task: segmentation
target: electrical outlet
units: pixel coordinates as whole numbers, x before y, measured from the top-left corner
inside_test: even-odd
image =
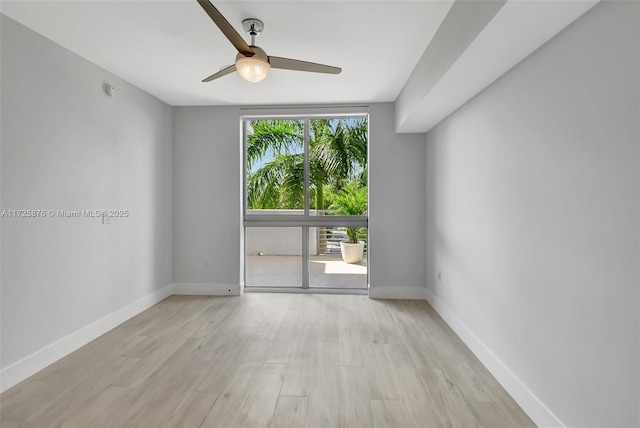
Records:
[[[203,267],[206,269],[208,269],[210,264],[210,259],[206,258],[203,261]]]

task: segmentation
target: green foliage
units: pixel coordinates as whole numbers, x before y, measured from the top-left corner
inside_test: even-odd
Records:
[[[349,182],[366,169],[367,159],[367,125],[365,120],[359,119],[350,124],[345,120],[334,120],[320,119],[311,122],[313,130],[313,145],[310,141],[311,152],[310,156],[319,167],[325,171],[329,179],[327,183],[332,187],[339,190],[344,184]]]
[[[345,186],[334,195],[333,202],[330,207],[332,214],[339,215],[357,216],[366,214],[367,208],[367,187],[359,187],[355,181]],[[346,228],[348,239],[347,243],[359,243],[358,236],[361,228]]]
[[[248,204],[250,209],[275,209],[283,207],[290,209],[302,209],[304,199],[304,158],[302,154],[293,154],[289,155],[279,155],[250,175],[247,185],[248,197]]]
[[[251,130],[247,137],[247,168],[252,171],[254,162],[265,157],[269,150],[277,154],[285,154],[298,152],[302,152],[304,130],[302,121],[286,120],[256,120],[249,123]]]
[[[250,172],[247,180],[248,202],[248,209],[302,209],[304,190],[304,161],[303,156],[304,122],[299,120],[257,120],[250,123],[251,129],[247,137],[247,167]],[[368,124],[365,119],[315,119],[309,121],[309,164],[311,209],[325,210],[330,204],[336,191],[340,190],[345,184],[356,180],[366,187],[367,147]],[[274,159],[263,164],[258,163],[268,155]]]

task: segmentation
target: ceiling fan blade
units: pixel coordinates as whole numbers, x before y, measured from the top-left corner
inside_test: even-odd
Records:
[[[206,78],[206,79],[202,80],[203,83],[211,81],[224,76],[233,72],[237,70],[235,65],[236,64],[229,66]]]
[[[338,74],[343,70],[340,68],[326,65],[303,61],[279,57],[269,56],[269,62],[273,68],[319,73]]]
[[[196,0],[219,28],[222,32],[238,51],[246,56],[253,56],[254,52],[250,47],[220,12],[211,4],[209,0]]]

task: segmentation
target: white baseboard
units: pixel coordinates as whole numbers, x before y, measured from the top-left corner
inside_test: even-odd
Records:
[[[0,371],[0,393],[22,381],[112,329],[148,308],[170,296],[173,291],[173,285],[170,284],[143,297],[112,313],[41,349]]]
[[[377,287],[371,286],[369,289],[369,297],[375,299],[398,299],[419,300],[423,300],[427,297],[425,293],[426,289],[425,287],[413,287],[403,286],[393,287],[389,286],[383,287]]]
[[[173,285],[173,294],[180,295],[206,295],[221,296],[228,295],[237,296],[241,295],[241,288],[240,284],[224,284],[202,283],[177,283]]]
[[[457,334],[527,414],[539,427],[566,427],[557,416],[540,401],[538,397],[501,361],[482,340],[475,335],[471,329],[430,290],[425,288],[426,300]]]

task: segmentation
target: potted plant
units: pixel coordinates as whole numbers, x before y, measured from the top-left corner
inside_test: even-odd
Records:
[[[367,208],[367,187],[359,187],[354,184],[349,184],[336,193],[330,206],[331,213],[335,215],[342,215],[357,216],[366,214]],[[341,252],[343,260],[348,263],[356,263],[360,262],[363,256],[364,248],[364,242],[360,241],[358,235],[361,228],[353,227],[346,227],[347,241],[340,243],[341,247]]]

